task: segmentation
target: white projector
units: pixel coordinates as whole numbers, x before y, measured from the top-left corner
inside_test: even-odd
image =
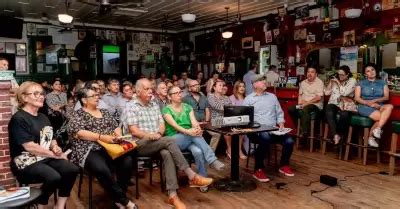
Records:
[[[238,116],[224,117],[223,120],[223,126],[239,126],[248,125],[250,123],[250,119],[249,115],[240,115],[242,116]]]

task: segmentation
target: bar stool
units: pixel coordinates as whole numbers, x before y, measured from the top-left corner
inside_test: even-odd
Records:
[[[400,153],[397,153],[397,145],[398,135],[400,132],[400,121],[393,121],[392,124],[393,131],[392,135],[390,152],[389,153],[390,157],[389,168],[389,175],[394,175],[395,167],[395,161],[396,157],[400,157]]]
[[[327,142],[329,142],[328,138],[329,126],[325,121],[324,126],[324,133],[322,141],[321,139],[322,143],[322,146],[321,153],[324,154],[326,153],[326,148]],[[342,159],[342,154],[343,148],[342,144],[339,144],[339,154],[338,158],[341,159]],[[340,116],[338,113],[336,116],[336,120],[338,121]]]
[[[367,165],[367,159],[368,149],[371,149],[376,150],[377,154],[377,163],[380,163],[380,150],[381,149],[368,146],[368,141],[370,129],[374,123],[370,118],[361,116],[359,115],[352,115],[346,144],[345,156],[344,160],[347,161],[349,156],[350,146],[355,146],[359,148],[358,151],[358,157],[361,158],[361,151],[363,151],[363,165]],[[353,131],[353,127],[359,127],[363,128],[363,135],[359,135],[358,140],[358,144],[352,143],[351,140]]]
[[[311,114],[310,132],[310,136],[307,137],[310,143],[310,152],[313,152],[314,148],[314,139],[318,139],[315,136],[315,123],[317,119],[317,113],[313,112],[309,113]],[[301,125],[300,118],[303,113],[303,111],[299,111],[299,116],[300,116],[297,123],[297,128],[296,139],[297,137],[296,144],[296,145],[297,150],[299,146],[300,132]],[[323,126],[321,119],[320,122],[319,138],[320,137],[322,136]],[[322,148],[322,141],[320,138],[320,145]]]

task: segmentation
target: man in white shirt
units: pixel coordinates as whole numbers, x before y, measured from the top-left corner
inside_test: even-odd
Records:
[[[267,87],[275,86],[273,85],[279,81],[279,75],[277,67],[275,65],[271,65],[269,69],[265,74],[266,77]]]

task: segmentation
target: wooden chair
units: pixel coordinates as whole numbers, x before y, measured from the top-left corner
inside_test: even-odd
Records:
[[[346,145],[345,155],[344,160],[348,160],[350,150],[350,146],[353,146],[358,147],[358,157],[361,158],[361,153],[363,156],[363,165],[367,165],[367,157],[368,151],[369,149],[374,150],[376,151],[377,155],[377,163],[380,163],[380,150],[381,149],[368,146],[368,141],[370,129],[374,123],[370,118],[361,116],[359,115],[352,115],[348,134]],[[359,135],[358,140],[358,144],[354,143],[351,142],[354,127],[359,127],[363,128],[363,135]]]
[[[396,157],[400,157],[400,153],[397,153],[397,147],[398,135],[400,132],[400,122],[398,121],[394,121],[393,123],[392,121],[393,134],[392,132],[391,145],[389,155],[390,155],[389,170],[389,175],[394,175],[395,171],[395,163]]]

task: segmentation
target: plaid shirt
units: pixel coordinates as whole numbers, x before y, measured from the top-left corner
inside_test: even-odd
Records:
[[[159,106],[153,99],[148,105],[144,105],[140,103],[138,99],[134,99],[126,104],[126,106],[121,117],[121,122],[126,132],[130,125],[134,125],[142,131],[150,133],[157,133],[159,130],[159,126],[164,123]]]

